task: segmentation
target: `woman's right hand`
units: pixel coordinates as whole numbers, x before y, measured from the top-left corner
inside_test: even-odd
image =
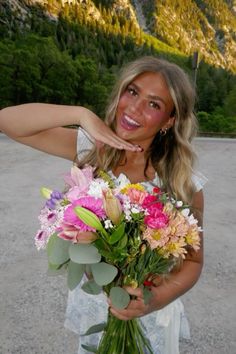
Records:
[[[6,108],[0,111],[0,131],[2,131],[11,138],[21,143],[50,154],[65,158],[73,161],[76,155],[77,143],[77,130],[65,128],[65,126],[74,125],[79,125],[85,129],[95,140],[99,144],[107,144],[115,148],[133,151],[141,151],[139,147],[132,144],[120,138],[97,116],[91,111],[84,107],[48,104],[36,103],[30,103]]]
[[[137,145],[134,145],[131,143],[122,139],[118,136],[99,118],[94,113],[89,110],[87,110],[86,119],[80,119],[80,124],[82,128],[88,132],[91,137],[93,137],[95,141],[98,146],[105,144],[120,150],[141,151],[143,150]]]

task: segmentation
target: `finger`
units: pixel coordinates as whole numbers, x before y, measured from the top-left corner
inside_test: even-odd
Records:
[[[117,139],[111,140],[111,138],[107,144],[109,145],[120,150],[126,150],[140,152],[144,150],[138,145],[134,145],[130,143],[124,141],[116,140]]]
[[[141,288],[135,288],[135,289],[129,286],[125,286],[127,287],[124,287],[127,292],[131,295],[135,296],[140,299],[143,299],[143,292]]]
[[[121,320],[126,321],[130,319],[131,318],[127,318],[129,317],[123,315],[118,312],[117,312],[112,308],[110,308],[110,313],[117,318]]]
[[[116,148],[122,150],[143,151],[143,150],[139,145],[133,144],[118,137],[114,132],[109,132],[109,136],[103,135],[102,141],[101,139],[96,139],[99,140],[99,141]]]
[[[135,312],[128,311],[124,310],[122,311],[118,311],[114,308],[111,307],[110,310],[111,314],[121,320],[125,320],[126,321],[132,319],[136,317],[139,317],[137,316],[136,316]]]

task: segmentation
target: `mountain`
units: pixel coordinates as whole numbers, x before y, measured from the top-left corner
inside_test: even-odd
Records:
[[[56,21],[62,13],[71,20],[86,24],[94,23],[106,32],[119,33],[120,31],[124,35],[133,35],[137,41],[147,41],[161,45],[168,51],[178,52],[190,57],[195,51],[199,53],[199,58],[212,65],[236,72],[236,0],[230,0],[226,1],[220,0],[139,0],[25,0],[1,0],[0,7],[0,26],[5,30],[1,33],[11,34],[15,28],[22,31],[26,28],[30,29],[35,9],[40,9],[47,20]]]

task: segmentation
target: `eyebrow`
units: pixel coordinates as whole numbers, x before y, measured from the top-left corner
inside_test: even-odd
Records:
[[[162,102],[163,102],[164,105],[166,105],[166,103],[164,99],[159,96],[153,95],[148,95],[147,97],[150,99],[158,100]],[[135,87],[138,91],[140,91],[140,87],[136,84],[131,82],[128,86],[131,85]]]

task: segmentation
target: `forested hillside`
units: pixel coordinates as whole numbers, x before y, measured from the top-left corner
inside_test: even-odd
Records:
[[[107,98],[120,66],[127,61],[142,55],[154,55],[167,58],[183,67],[197,84],[198,99],[196,109],[198,113],[202,131],[236,132],[236,87],[235,66],[235,8],[234,1],[213,0],[209,1],[178,1],[78,0],[45,0],[41,1],[25,0],[1,0],[0,8],[0,107],[13,104],[35,101],[86,105],[103,117]],[[192,65],[192,55],[196,50],[199,54],[199,69],[194,71]]]
[[[148,1],[142,1],[142,7],[147,20],[147,26],[152,34],[163,41],[187,54],[190,54],[197,50],[203,60],[215,66],[219,66],[236,72],[236,1],[208,0],[157,0],[152,0]]]

